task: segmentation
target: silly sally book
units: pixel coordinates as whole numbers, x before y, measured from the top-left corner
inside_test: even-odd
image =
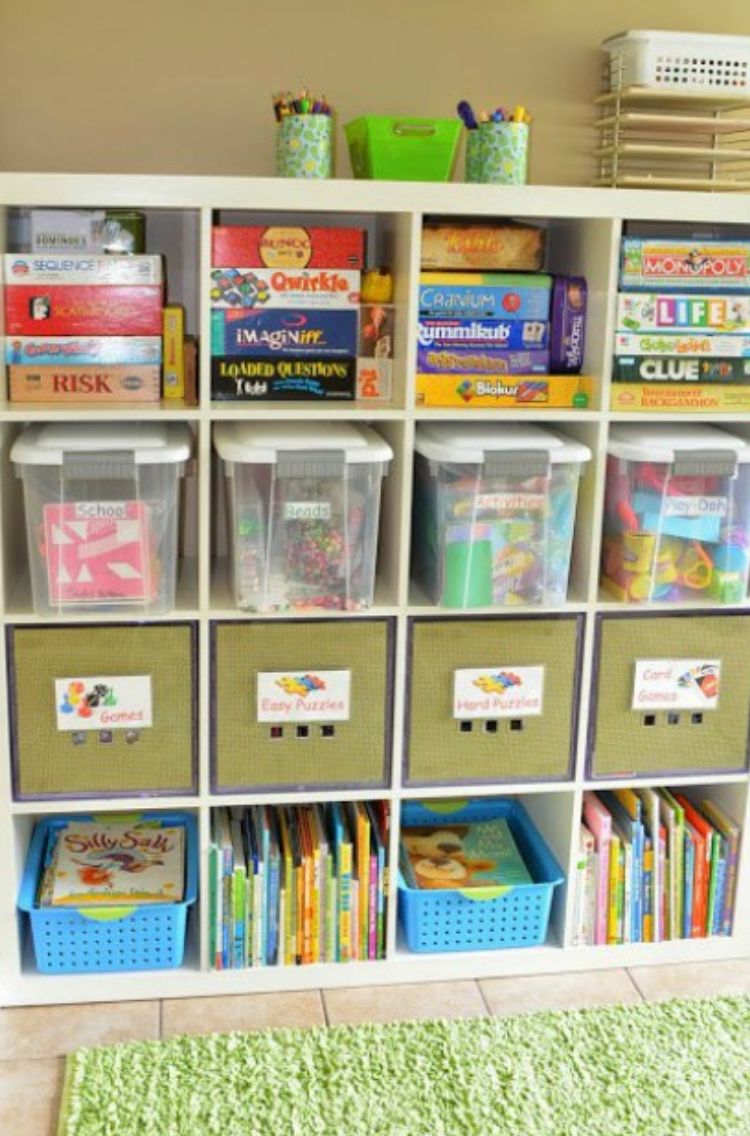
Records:
[[[83,906],[103,904],[131,904],[177,902],[183,899],[184,879],[184,827],[111,821],[104,822],[88,821],[71,822],[58,832],[54,847],[48,850],[39,901],[42,906]]]
[[[486,821],[444,824],[437,827],[417,826],[403,828],[401,834],[402,851],[406,854],[412,871],[409,876],[419,889],[474,889],[488,887],[529,885],[533,881],[515,841],[506,818],[494,818]]]

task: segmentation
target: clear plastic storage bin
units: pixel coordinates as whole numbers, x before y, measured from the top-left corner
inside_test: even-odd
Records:
[[[606,589],[624,602],[676,602],[697,601],[731,604],[741,602],[746,595],[750,562],[750,445],[739,437],[710,426],[624,425],[611,428],[608,452],[601,581]]]
[[[418,425],[416,433],[415,496],[413,511],[413,567],[415,576],[433,602],[452,608],[559,603],[566,601],[579,480],[583,464],[591,458],[589,447],[542,427],[522,424],[447,423]]]
[[[176,577],[179,483],[190,454],[191,430],[181,423],[41,423],[25,429],[14,442],[10,456],[23,483],[29,558],[34,608],[41,615],[100,609],[110,611],[141,609],[154,613],[166,613],[174,608]]]
[[[278,423],[222,422],[215,427],[214,440],[226,477],[230,563],[236,607],[253,611],[300,610],[360,610],[370,608],[373,599],[377,552],[381,484],[393,451],[370,427],[346,423]]]

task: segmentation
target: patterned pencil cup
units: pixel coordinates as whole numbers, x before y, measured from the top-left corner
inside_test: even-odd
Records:
[[[465,163],[464,182],[469,183],[477,183],[482,181],[482,138],[480,129],[473,129],[465,131]]]
[[[527,183],[528,164],[529,127],[527,123],[515,122],[483,122],[478,130],[481,135],[481,174],[479,180],[484,183],[492,183],[508,185],[518,185]]]
[[[332,117],[322,114],[289,115],[280,121],[277,128],[276,171],[278,177],[315,178],[327,178],[332,176],[332,146],[333,132]]]

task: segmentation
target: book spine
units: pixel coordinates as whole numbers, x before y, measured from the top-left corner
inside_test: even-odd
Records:
[[[619,924],[618,911],[619,907],[620,857],[620,843],[618,835],[612,834],[610,841],[609,875],[607,913],[607,944],[614,945],[621,941],[619,934]]]
[[[368,901],[369,905],[368,918],[368,943],[367,958],[374,961],[377,957],[377,917],[378,895],[378,877],[377,854],[370,854],[369,888]]]

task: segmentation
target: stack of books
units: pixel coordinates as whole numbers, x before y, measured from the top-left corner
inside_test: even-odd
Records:
[[[736,895],[738,858],[741,834],[740,826],[714,801],[701,795],[663,788],[633,788],[584,792],[583,814],[579,832],[579,852],[575,882],[574,945],[634,943],[731,935]]]
[[[215,969],[292,965],[383,959],[385,955],[386,905],[389,884],[387,855],[390,814],[388,802],[357,802],[217,808],[212,814],[212,840],[209,852],[210,958]]]

